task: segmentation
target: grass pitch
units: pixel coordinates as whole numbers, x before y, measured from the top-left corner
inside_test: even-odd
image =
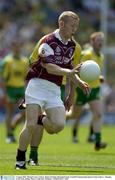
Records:
[[[104,126],[103,129],[103,141],[106,141],[108,144],[107,148],[103,150],[98,151],[98,152],[94,150],[94,145],[92,144],[87,143],[86,138],[87,140],[88,130],[88,126],[83,126],[82,124],[79,130],[79,141],[81,141],[77,144],[73,144],[71,140],[71,126],[66,126],[64,130],[60,133],[56,135],[49,135],[45,132],[44,135],[43,140],[39,149],[39,161],[40,165],[38,166],[27,166],[27,170],[14,170],[16,151],[18,144],[19,143],[13,144],[6,144],[5,141],[5,129],[4,124],[0,124],[0,174],[3,175],[115,175],[115,127],[113,126]],[[22,127],[20,127],[22,126],[18,127],[15,133],[18,141],[18,139],[19,133]],[[29,148],[27,154],[27,160],[28,158]]]

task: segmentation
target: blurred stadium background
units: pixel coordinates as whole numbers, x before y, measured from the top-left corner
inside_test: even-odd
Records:
[[[80,17],[80,26],[78,31],[76,35],[76,39],[82,46],[89,41],[89,37],[92,32],[100,30],[104,32],[106,37],[104,44],[103,51],[105,55],[105,64],[104,73],[106,77],[106,84],[103,85],[102,90],[105,97],[105,107],[104,112],[105,110],[104,122],[111,124],[115,123],[115,69],[115,10],[115,0],[19,0],[21,1],[15,0],[0,0],[0,62],[6,54],[10,52],[10,46],[12,39],[18,36],[23,40],[22,53],[28,57],[32,51],[35,44],[41,37],[46,34],[53,31],[57,26],[57,21],[58,15],[62,12],[66,10],[70,10],[74,11],[78,13]],[[2,122],[5,113],[4,102],[4,93],[0,86],[0,119]]]

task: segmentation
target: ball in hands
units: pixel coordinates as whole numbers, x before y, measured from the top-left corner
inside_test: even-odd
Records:
[[[82,63],[84,64],[81,65],[80,72],[80,77],[83,81],[90,82],[94,81],[98,79],[99,79],[100,73],[101,73],[99,65],[94,61],[92,60],[88,60]]]

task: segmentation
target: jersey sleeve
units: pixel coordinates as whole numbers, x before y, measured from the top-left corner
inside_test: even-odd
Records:
[[[33,51],[29,58],[29,65],[30,65],[34,63],[38,60],[38,50],[40,43],[38,42]]]
[[[33,64],[34,63],[38,60],[39,55],[38,50],[41,44],[45,37],[45,36],[39,40],[34,49],[32,53],[29,58],[29,65]]]
[[[6,56],[3,60],[1,64],[2,70],[1,71],[1,75],[4,80],[5,80],[6,82],[9,77],[11,66],[10,68],[11,62],[9,58],[11,56]]]
[[[23,61],[24,70],[24,74],[25,78],[29,69],[29,63],[28,58],[24,57],[22,57]]]
[[[80,62],[81,52],[81,47],[77,42],[76,45],[73,57],[73,67],[77,66]]]

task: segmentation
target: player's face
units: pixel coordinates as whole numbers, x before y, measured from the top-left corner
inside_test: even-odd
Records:
[[[68,39],[70,38],[74,35],[78,28],[79,24],[79,22],[77,20],[70,17],[66,23],[64,23],[65,35]]]
[[[14,43],[12,45],[12,49],[14,53],[15,54],[19,54],[20,52],[20,44],[16,43],[18,44]]]
[[[102,47],[103,43],[103,40],[101,36],[97,36],[93,41],[93,45],[95,49],[99,51]]]

